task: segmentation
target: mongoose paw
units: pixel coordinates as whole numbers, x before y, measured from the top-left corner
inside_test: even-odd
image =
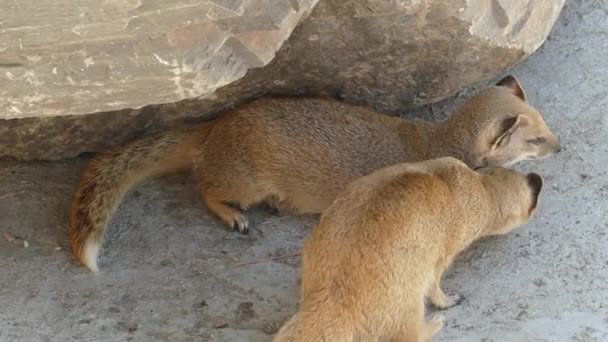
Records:
[[[245,215],[241,214],[237,215],[233,219],[232,229],[238,231],[239,233],[247,235],[249,232],[249,224],[247,219]]]
[[[461,295],[457,294],[450,294],[452,295],[447,295],[447,299],[445,303],[442,305],[435,305],[438,309],[443,310],[459,305],[465,300],[465,297]]]
[[[445,317],[439,314],[435,314],[429,318],[424,327],[421,340],[426,341],[433,341],[433,336],[437,334],[441,330],[445,324]]]
[[[440,314],[434,314],[436,315],[432,315],[429,319],[429,323],[434,324],[432,325],[437,325],[440,327],[442,327],[445,323],[445,316]]]

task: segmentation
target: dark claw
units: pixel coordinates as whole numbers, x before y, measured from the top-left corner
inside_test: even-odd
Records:
[[[237,222],[238,221],[233,221],[232,230],[234,230],[244,235],[248,235],[249,234],[249,230],[248,226],[246,226],[241,230],[240,231],[239,226]]]

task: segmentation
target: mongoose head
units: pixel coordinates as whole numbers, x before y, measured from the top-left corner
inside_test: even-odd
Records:
[[[458,119],[466,122],[479,122],[477,134],[472,136],[470,152],[467,158],[467,164],[473,167],[492,166],[508,166],[523,160],[531,160],[545,158],[561,150],[559,139],[549,129],[539,111],[529,105],[524,90],[516,79],[510,75],[505,77],[494,86],[482,90],[472,97],[463,107],[459,114],[466,116]]]
[[[534,212],[537,206],[543,183],[542,177],[535,173],[525,175],[517,171],[500,167],[491,167],[478,170],[483,179],[482,180],[492,199],[492,203],[496,206],[495,209],[496,216],[492,222],[483,233],[484,236],[498,235],[502,235],[527,222]]]

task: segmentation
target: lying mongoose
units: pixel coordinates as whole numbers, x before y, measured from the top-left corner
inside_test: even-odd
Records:
[[[309,98],[263,98],[223,114],[213,121],[178,129],[132,142],[97,155],[84,171],[73,197],[70,228],[71,247],[76,258],[93,271],[97,271],[97,257],[108,222],[123,196],[131,187],[149,177],[184,169],[191,169],[195,176],[200,194],[207,208],[229,226],[243,233],[248,232],[248,221],[242,211],[254,204],[270,199],[282,208],[288,207],[296,213],[319,213],[330,205],[337,194],[351,181],[382,167],[406,161],[418,161],[444,156],[457,157],[472,167],[511,164],[521,160],[547,157],[560,149],[559,141],[546,125],[540,113],[528,104],[523,90],[514,77],[508,75],[494,86],[481,90],[445,121],[434,124],[418,120],[410,121],[374,112],[369,109],[332,100]]]
[[[473,242],[482,237],[507,233],[519,225],[526,223],[535,209],[542,186],[542,178],[534,173],[525,175],[513,170],[497,167],[484,168],[474,171],[457,159],[446,157],[422,162],[398,164],[378,170],[351,183],[323,213],[320,221],[304,244],[302,259],[301,301],[298,312],[283,326],[275,337],[274,342],[341,341],[428,341],[441,329],[443,320],[441,316],[425,321],[425,298],[438,308],[446,308],[455,304],[459,296],[446,296],[440,286],[441,276],[456,256]]]

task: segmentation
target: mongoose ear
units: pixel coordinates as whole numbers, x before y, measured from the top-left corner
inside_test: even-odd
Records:
[[[514,76],[510,75],[506,76],[496,83],[496,86],[505,87],[515,95],[521,99],[522,101],[527,102],[527,97],[521,85]]]
[[[543,180],[541,176],[535,173],[531,173],[526,176],[526,177],[530,188],[532,193],[532,203],[528,213],[531,213],[535,209],[538,203],[538,199],[543,185]]]
[[[496,133],[495,138],[492,142],[492,148],[495,149],[503,146],[508,142],[511,135],[522,123],[525,119],[521,114],[516,116],[510,116],[506,118],[500,119],[501,120],[498,124],[497,135]]]

